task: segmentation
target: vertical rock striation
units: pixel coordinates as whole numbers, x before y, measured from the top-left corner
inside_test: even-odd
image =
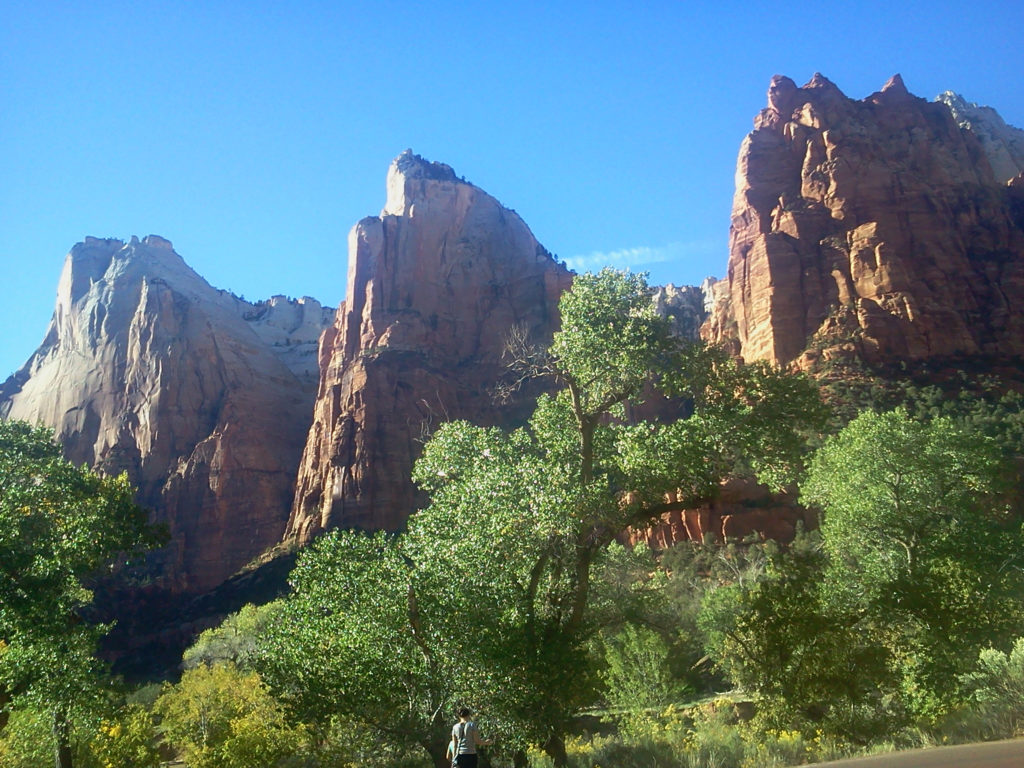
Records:
[[[478,188],[456,177],[450,166],[426,161],[407,150],[392,163],[387,176],[387,202],[380,216],[362,220],[350,231],[347,297],[321,344],[322,375],[313,420],[301,465],[287,536],[304,542],[332,526],[398,529],[418,503],[409,477],[424,438],[441,422],[462,417],[483,424],[507,423],[528,413],[530,400],[498,407],[491,391],[503,372],[502,353],[509,330],[518,326],[537,341],[548,339],[555,325],[558,296],[569,283],[569,274],[537,241],[520,217]]]
[[[218,584],[282,537],[293,495],[294,479],[310,417],[315,386],[316,340],[331,316],[311,298],[293,302],[282,297],[254,305],[211,287],[186,265],[167,240],[152,235],[140,241],[87,238],[68,253],[58,288],[56,308],[42,346],[17,373],[0,386],[0,416],[52,426],[69,459],[109,473],[126,472],[139,490],[139,498],[170,531],[170,545],[156,557],[160,573],[175,590],[206,590]]]
[[[864,101],[853,101],[818,73],[802,89],[786,76],[772,78],[767,103],[742,145],[737,166],[726,285],[717,287],[718,299],[703,333],[711,338],[730,342],[743,358],[810,365],[823,356],[853,355],[872,361],[966,355],[1018,355],[1024,353],[1024,276],[1024,196],[1019,175],[1004,184],[1012,168],[1002,163],[997,177],[991,157],[1013,157],[1013,153],[988,151],[970,126],[958,124],[947,103],[928,102],[909,93],[898,75]]]

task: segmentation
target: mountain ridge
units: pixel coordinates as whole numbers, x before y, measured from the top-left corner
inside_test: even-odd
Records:
[[[106,471],[127,470],[158,519],[171,523],[173,544],[155,560],[172,589],[203,592],[282,540],[303,543],[337,525],[396,530],[421,502],[408,477],[421,440],[441,419],[468,418],[486,424],[514,424],[526,414],[532,390],[511,406],[496,407],[490,393],[502,374],[501,351],[510,328],[524,326],[530,339],[543,344],[557,325],[557,301],[572,275],[538,242],[520,216],[446,166],[406,150],[388,168],[382,212],[357,222],[349,234],[346,300],[334,311],[307,297],[250,302],[208,286],[159,235],[124,240],[89,237],[72,248],[62,273],[54,315],[38,352],[0,387],[0,416],[48,423],[71,458]],[[932,103],[911,94],[898,74],[866,99],[851,100],[829,79],[817,73],[804,87],[777,75],[739,155],[727,278],[697,286],[657,288],[658,310],[676,317],[682,335],[704,322],[702,335],[743,357],[810,369],[831,359],[912,360],[947,354],[1019,355],[1024,347],[1024,233],[1024,177],[1002,178],[1018,160],[1017,133],[992,111],[945,93]],[[699,531],[722,527],[709,517]]]

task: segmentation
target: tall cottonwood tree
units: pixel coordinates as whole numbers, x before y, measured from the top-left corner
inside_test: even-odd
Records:
[[[996,442],[943,418],[920,422],[900,409],[885,413],[863,412],[812,457],[801,500],[821,510],[820,547],[777,555],[762,582],[721,591],[705,604],[704,621],[711,638],[711,652],[736,683],[762,698],[760,712],[770,716],[772,727],[826,730],[864,743],[912,722],[939,718],[964,701],[957,682],[988,645],[1005,645],[1022,630],[1024,586],[1024,539],[1020,520],[1009,503],[1005,481],[1012,474]]]
[[[791,477],[802,457],[802,429],[817,425],[823,412],[812,384],[763,365],[741,366],[716,349],[683,341],[670,333],[667,319],[657,315],[642,275],[610,271],[578,277],[560,303],[561,327],[547,351],[522,349],[517,358],[524,373],[551,377],[557,394],[542,396],[528,426],[510,433],[455,422],[440,427],[414,470],[414,479],[431,494],[432,503],[410,525],[408,546],[416,563],[439,557],[450,558],[456,577],[450,592],[462,604],[470,641],[464,653],[490,672],[478,695],[490,699],[495,710],[508,712],[562,764],[565,759],[561,738],[574,712],[592,697],[592,671],[586,643],[618,606],[603,598],[592,577],[608,545],[629,526],[644,526],[667,511],[693,506],[711,497],[726,474],[746,471],[777,487]],[[649,413],[667,412],[669,397],[679,406],[673,419],[637,419],[647,402]]]
[[[673,337],[667,320],[657,314],[643,276],[608,270],[578,277],[560,302],[561,328],[547,350],[520,345],[513,352],[521,377],[549,376],[554,394],[541,396],[527,426],[508,432],[460,421],[443,424],[427,442],[412,477],[431,496],[430,506],[410,519],[407,532],[395,540],[370,539],[360,545],[351,533],[323,545],[300,567],[290,623],[282,623],[274,653],[302,638],[302,648],[315,649],[324,636],[315,627],[330,625],[337,634],[331,652],[304,663],[295,657],[295,679],[323,679],[322,662],[339,671],[334,685],[317,684],[322,705],[358,719],[384,686],[396,691],[401,661],[413,670],[404,680],[417,680],[419,716],[437,718],[459,701],[484,710],[509,747],[541,743],[559,766],[566,763],[563,736],[575,711],[593,700],[596,680],[587,644],[596,629],[624,607],[594,580],[607,546],[629,526],[644,526],[665,512],[690,506],[711,497],[726,474],[746,471],[776,486],[788,480],[802,459],[802,429],[815,426],[823,414],[815,388],[805,380],[762,365],[741,366],[720,351]],[[319,586],[340,573],[352,574],[355,561],[361,576],[340,587]],[[389,644],[382,651],[378,629],[369,628],[371,615],[388,627]],[[431,742],[429,721],[420,720],[421,742]],[[637,419],[645,404],[662,418]],[[410,710],[404,704],[393,713],[396,725]],[[357,701],[359,688],[375,693]],[[289,679],[283,667],[275,679]],[[354,674],[359,666],[376,672]]]
[[[865,412],[821,448],[814,457],[801,496],[806,503],[823,509],[822,538],[829,560],[826,582],[829,601],[887,628],[891,667],[900,680],[907,707],[916,716],[943,715],[959,698],[955,680],[988,644],[1007,642],[1019,632],[1024,615],[1020,601],[1024,594],[1024,535],[1007,493],[1011,470],[996,442],[942,417],[927,421],[912,420],[904,410],[883,413]]]

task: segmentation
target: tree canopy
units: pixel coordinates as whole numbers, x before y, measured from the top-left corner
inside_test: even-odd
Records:
[[[1005,481],[1012,474],[996,442],[942,417],[920,422],[899,409],[884,413],[864,412],[816,451],[801,489],[803,502],[821,509],[820,546],[778,554],[762,581],[713,596],[705,606],[704,621],[710,632],[712,651],[735,681],[761,696],[764,711],[781,721],[825,726],[857,741],[867,741],[911,721],[933,721],[962,703],[964,694],[956,681],[976,662],[980,650],[990,645],[1004,645],[1022,629],[1024,538],[1019,517],[1012,513]]]
[[[588,645],[599,625],[620,620],[628,600],[592,579],[610,543],[629,526],[645,526],[664,512],[712,497],[721,479],[732,472],[755,475],[775,486],[791,479],[802,458],[802,431],[818,424],[824,410],[811,383],[765,366],[742,366],[718,350],[672,336],[667,318],[658,316],[643,276],[606,270],[598,275],[579,275],[560,301],[561,329],[546,350],[521,344],[509,350],[519,377],[548,376],[552,393],[541,396],[528,424],[511,432],[458,421],[441,425],[425,445],[412,477],[430,496],[431,504],[410,519],[406,533],[396,538],[345,533],[326,537],[299,560],[292,594],[265,658],[271,683],[315,679],[314,695],[293,691],[300,709],[341,712],[362,722],[399,724],[428,746],[437,723],[460,701],[485,711],[510,750],[529,742],[543,744],[559,765],[566,761],[561,739],[572,713],[593,700],[598,680]]]

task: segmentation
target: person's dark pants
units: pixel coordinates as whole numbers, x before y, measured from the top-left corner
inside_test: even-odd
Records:
[[[456,764],[460,768],[477,768],[478,762],[478,754],[458,754]]]

